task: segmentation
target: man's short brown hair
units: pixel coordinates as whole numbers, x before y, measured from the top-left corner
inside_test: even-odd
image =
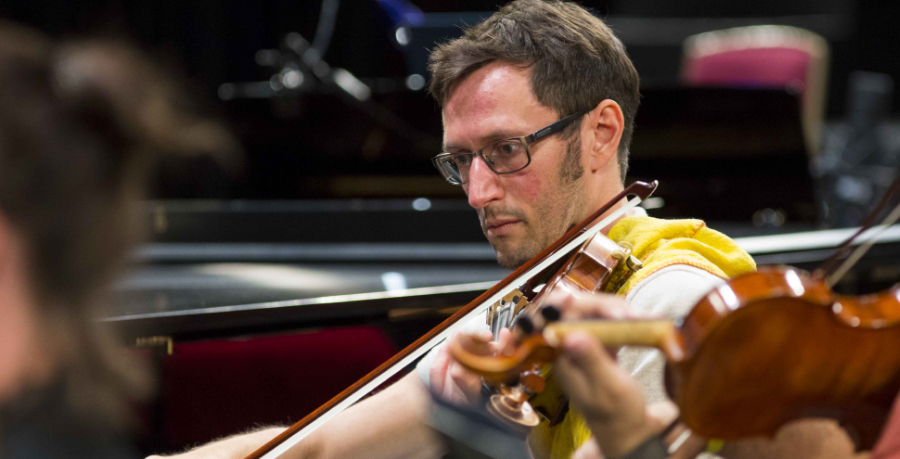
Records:
[[[625,125],[618,151],[619,170],[623,181],[627,170],[628,151],[633,131],[634,119],[640,100],[638,75],[621,42],[602,21],[575,3],[550,0],[516,0],[506,5],[482,23],[466,29],[463,36],[436,47],[429,58],[429,68],[432,73],[430,92],[441,106],[445,102],[454,86],[476,70],[497,60],[525,66],[532,68],[532,87],[537,100],[542,104],[555,109],[561,118],[579,111],[592,109],[605,99],[612,99],[622,107]],[[576,128],[571,126],[567,133],[575,132]]]

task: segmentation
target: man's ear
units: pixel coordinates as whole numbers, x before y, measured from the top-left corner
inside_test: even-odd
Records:
[[[587,123],[581,128],[587,130],[582,132],[583,138],[587,140],[585,152],[588,169],[592,172],[608,167],[617,167],[617,154],[624,127],[624,117],[620,106],[613,100],[605,99],[586,115]]]

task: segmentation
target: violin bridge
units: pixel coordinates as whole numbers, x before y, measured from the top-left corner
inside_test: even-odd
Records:
[[[510,328],[515,317],[529,304],[525,296],[520,290],[516,289],[511,292],[489,307],[487,312],[486,323],[490,326],[493,337],[496,340],[502,328]]]

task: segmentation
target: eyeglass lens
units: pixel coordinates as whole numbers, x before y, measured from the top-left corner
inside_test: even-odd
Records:
[[[492,143],[482,150],[480,155],[491,170],[499,174],[516,172],[527,166],[529,158],[526,146],[520,139],[508,139]],[[476,153],[459,153],[440,158],[441,170],[447,178],[454,182],[462,184],[468,182],[470,169]]]

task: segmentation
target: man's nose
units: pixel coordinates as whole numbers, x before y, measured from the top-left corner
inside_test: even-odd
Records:
[[[476,209],[482,208],[492,201],[501,199],[503,194],[498,175],[490,169],[487,165],[481,158],[475,157],[470,168],[468,181],[465,188],[468,198],[468,202],[470,206]]]

